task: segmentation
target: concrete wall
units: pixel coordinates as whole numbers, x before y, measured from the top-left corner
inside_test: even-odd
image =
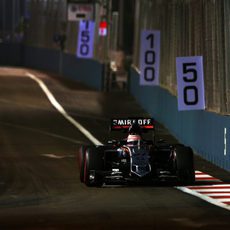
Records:
[[[158,86],[153,87],[143,86],[139,86],[139,74],[132,68],[130,79],[130,91],[145,110],[149,112],[155,119],[164,124],[177,139],[183,143],[192,147],[195,151],[206,159],[223,168],[230,171],[230,117],[220,115],[206,111],[178,111],[177,106],[177,98],[164,89]],[[224,131],[226,127],[226,144],[224,144]],[[226,147],[226,155],[223,153]]]
[[[63,77],[71,79],[71,80],[80,81],[93,88],[99,90],[102,88],[103,65],[95,60],[83,59],[77,59],[73,54],[64,53],[60,56],[60,51],[58,50],[43,48],[40,47],[24,46],[17,44],[0,44],[0,65],[17,66],[21,66],[58,73]],[[60,69],[60,58],[61,58],[62,62]]]

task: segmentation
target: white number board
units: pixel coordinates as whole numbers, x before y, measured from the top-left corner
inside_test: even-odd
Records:
[[[202,56],[193,56],[189,57],[177,57],[176,60],[177,79],[178,95],[178,110],[204,110],[205,108],[205,99],[203,69],[203,60]]]
[[[77,53],[77,57],[82,58],[91,58],[93,57],[94,45],[94,38],[95,26],[95,22],[91,21],[80,21],[79,28],[78,40]]]
[[[148,85],[152,86],[153,85],[159,85],[159,77],[160,57],[160,31],[154,30],[142,30],[141,34],[141,38],[140,43],[141,41],[140,48],[140,73],[141,71],[140,78],[140,85]]]

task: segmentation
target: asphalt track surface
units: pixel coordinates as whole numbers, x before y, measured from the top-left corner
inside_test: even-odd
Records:
[[[39,230],[44,229],[137,229],[197,229],[201,230],[230,229],[230,211],[220,208],[191,195],[182,192],[169,185],[160,184],[153,186],[146,186],[89,188],[79,182],[78,164],[76,155],[80,144],[90,144],[88,139],[62,116],[50,103],[37,83],[25,75],[26,70],[0,68],[0,230],[17,229]],[[111,93],[97,92],[80,84],[61,81],[57,78],[44,73],[28,70],[42,79],[57,100],[74,119],[79,122],[99,140],[104,143],[110,134],[108,128],[110,118],[116,116],[124,117],[133,115],[142,116],[146,114],[128,93],[115,92]],[[211,174],[227,182],[230,178],[228,173],[196,156],[196,168]],[[172,142],[177,142],[161,125],[157,125],[158,138],[164,138]]]

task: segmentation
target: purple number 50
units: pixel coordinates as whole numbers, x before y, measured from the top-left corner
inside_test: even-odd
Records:
[[[205,109],[204,85],[203,72],[203,57],[201,56],[194,56],[190,57],[177,57],[176,60],[177,79],[178,97],[178,110],[200,110]]]

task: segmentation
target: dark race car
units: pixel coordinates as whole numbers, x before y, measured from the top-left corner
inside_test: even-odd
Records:
[[[149,140],[143,139],[142,133],[150,130],[154,132],[154,121],[150,118],[135,118],[133,119],[112,119],[111,130],[127,130],[128,134],[126,139],[118,140],[110,140],[107,144],[99,146],[81,146],[79,151],[80,173],[80,181],[84,183],[88,186],[100,186],[103,184],[122,184],[128,182],[143,182],[152,183],[156,181],[165,181],[174,179],[179,183],[184,185],[193,184],[195,180],[195,176],[193,158],[193,152],[191,148],[183,145],[171,145],[161,141]]]

